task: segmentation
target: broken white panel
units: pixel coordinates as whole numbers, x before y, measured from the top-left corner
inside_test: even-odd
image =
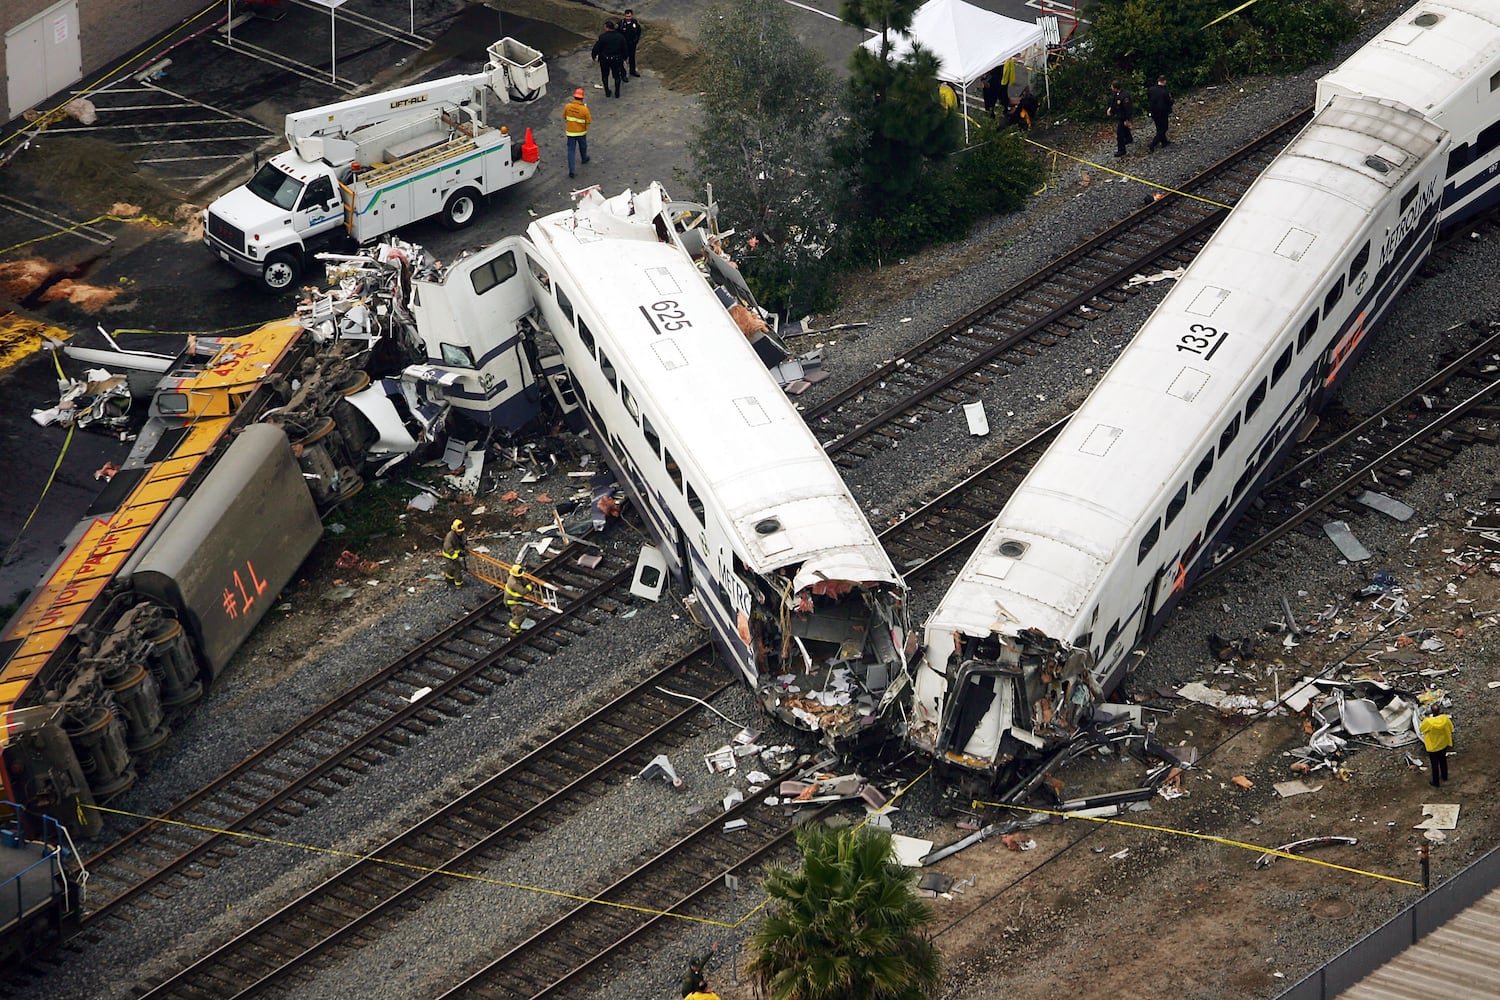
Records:
[[[1387,729],[1387,723],[1374,702],[1364,699],[1345,698],[1340,708],[1340,721],[1346,731],[1351,735],[1365,735],[1382,732]]]
[[[471,496],[478,492],[482,472],[484,464],[485,452],[481,449],[468,451],[465,456],[463,464],[463,472],[458,475],[449,475],[444,477],[445,482],[460,492]]]
[[[1423,803],[1422,808],[1423,815],[1429,818],[1416,825],[1413,829],[1434,830],[1452,830],[1456,829],[1460,808],[1459,804],[1433,804]]]
[[[1282,698],[1282,702],[1295,713],[1300,713],[1306,710],[1313,698],[1320,694],[1321,690],[1318,686],[1316,679],[1304,676],[1299,684],[1288,690]]]
[[[891,839],[894,853],[897,861],[905,867],[921,867],[924,858],[933,851],[933,841],[898,834],[894,834]]]
[[[407,508],[424,512],[431,511],[436,505],[436,497],[424,491],[419,493],[407,502]]]
[[[982,401],[963,404],[963,409],[971,436],[988,436],[990,428]]]
[[[656,546],[642,546],[630,588],[631,594],[655,602],[659,600],[667,581],[665,558]]]
[[[1179,697],[1216,708],[1222,708],[1228,696],[1227,692],[1208,686],[1200,682],[1194,681],[1183,686],[1174,693]]]
[[[450,437],[446,443],[443,458],[443,467],[449,469],[459,469],[465,466],[469,449],[475,442],[456,440]]]
[[[1333,521],[1323,524],[1324,532],[1333,542],[1345,559],[1351,562],[1363,561],[1371,558],[1372,554],[1355,537],[1345,521]]]
[[[1293,780],[1275,783],[1273,787],[1280,797],[1287,798],[1302,794],[1314,793],[1321,789],[1323,785],[1315,785],[1305,780]]]
[[[1400,501],[1385,494],[1364,489],[1355,499],[1358,503],[1377,511],[1383,513],[1400,522],[1404,522],[1410,519],[1415,513],[1414,508]]]

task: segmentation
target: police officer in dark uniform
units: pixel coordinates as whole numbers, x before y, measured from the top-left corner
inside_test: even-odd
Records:
[[[1147,88],[1148,111],[1155,126],[1155,134],[1148,149],[1154,151],[1158,144],[1164,147],[1172,144],[1167,137],[1168,119],[1174,104],[1174,100],[1168,88],[1165,76],[1159,76],[1155,85]]]
[[[592,58],[599,62],[603,87],[607,96],[620,97],[624,78],[624,67],[629,48],[625,35],[619,31],[617,23],[611,19],[605,23],[605,31],[599,35],[591,53]],[[611,94],[611,78],[614,83],[614,90]]]
[[[1126,146],[1133,142],[1132,127],[1130,120],[1133,110],[1130,96],[1118,81],[1111,82],[1111,96],[1107,112],[1115,121],[1117,148],[1115,158],[1125,157],[1127,151]]]
[[[643,27],[633,14],[633,10],[627,8],[619,25],[619,30],[625,37],[628,44],[628,72],[630,77],[640,77],[636,65],[636,58],[637,48],[643,31]]]

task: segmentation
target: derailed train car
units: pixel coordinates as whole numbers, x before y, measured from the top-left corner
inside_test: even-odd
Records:
[[[557,387],[568,407],[587,424],[654,535],[665,568],[691,596],[730,664],[789,723],[834,737],[855,735],[876,717],[883,692],[906,672],[907,623],[903,582],[832,464],[768,370],[786,358],[736,270],[715,248],[707,206],[671,201],[656,183],[607,199],[593,189],[581,195],[576,208],[533,222],[526,238],[507,238],[463,261],[480,308],[503,331],[516,330],[538,345],[537,354],[560,350],[568,379]]]
[[[354,362],[325,350],[296,322],[283,320],[238,338],[195,338],[162,378],[146,425],[126,461],[66,540],[63,552],[0,636],[0,710],[5,721],[0,759],[4,797],[86,833],[98,830],[99,816],[87,806],[117,795],[135,783],[139,759],[163,746],[173,716],[196,702],[269,608],[321,534],[320,512],[359,490],[362,448],[370,433],[344,399],[367,383]]]
[[[1423,45],[1424,58],[1444,55],[1445,84],[1420,90],[1426,106],[1414,110],[1396,100],[1330,91],[1312,122],[1262,174],[1013,495],[926,624],[906,740],[933,757],[950,792],[1009,788],[1092,724],[1096,707],[1117,688],[1137,653],[1201,572],[1307,418],[1336,390],[1398,293],[1428,253],[1447,211],[1455,221],[1497,197],[1495,157],[1500,154],[1500,22],[1476,1],[1420,4],[1352,60],[1361,70],[1340,80],[1380,79],[1384,88],[1405,87],[1403,74],[1370,70],[1380,47]],[[1439,29],[1464,35],[1462,43],[1444,51]],[[1488,165],[1469,180],[1477,156]]]

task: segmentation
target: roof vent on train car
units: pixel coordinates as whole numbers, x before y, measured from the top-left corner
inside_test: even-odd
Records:
[[[779,519],[773,517],[763,519],[757,522],[754,526],[754,530],[761,535],[769,535],[782,530],[782,525]]]
[[[1005,539],[1000,544],[997,551],[999,555],[1010,558],[1019,558],[1024,555],[1028,548],[1027,544],[1018,540],[1012,539]]]
[[[1365,158],[1364,163],[1366,166],[1378,173],[1384,175],[1390,171],[1391,165],[1383,159],[1377,156],[1372,155]]]
[[[1424,28],[1429,28],[1439,23],[1442,18],[1440,14],[1432,12],[1423,12],[1412,20],[1413,25]]]

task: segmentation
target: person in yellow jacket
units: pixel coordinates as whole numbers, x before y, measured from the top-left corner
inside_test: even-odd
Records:
[[[442,545],[441,554],[444,559],[443,573],[451,587],[463,587],[463,572],[466,567],[467,556],[464,524],[462,520],[454,519]]]
[[[517,562],[511,568],[506,580],[504,591],[504,601],[510,611],[509,629],[512,635],[519,636],[522,632],[529,608],[528,596],[534,591],[532,585],[524,576],[521,564]]]
[[[1434,714],[1429,714],[1420,721],[1419,730],[1429,759],[1431,771],[1431,783],[1435,788],[1448,779],[1447,755],[1453,744],[1453,727],[1451,717],[1434,709]]]
[[[587,132],[592,120],[591,113],[586,105],[584,88],[580,87],[575,89],[572,101],[567,104],[563,111],[567,149],[568,177],[575,178],[575,149],[581,156],[581,163],[586,164],[590,161],[587,144]]]

